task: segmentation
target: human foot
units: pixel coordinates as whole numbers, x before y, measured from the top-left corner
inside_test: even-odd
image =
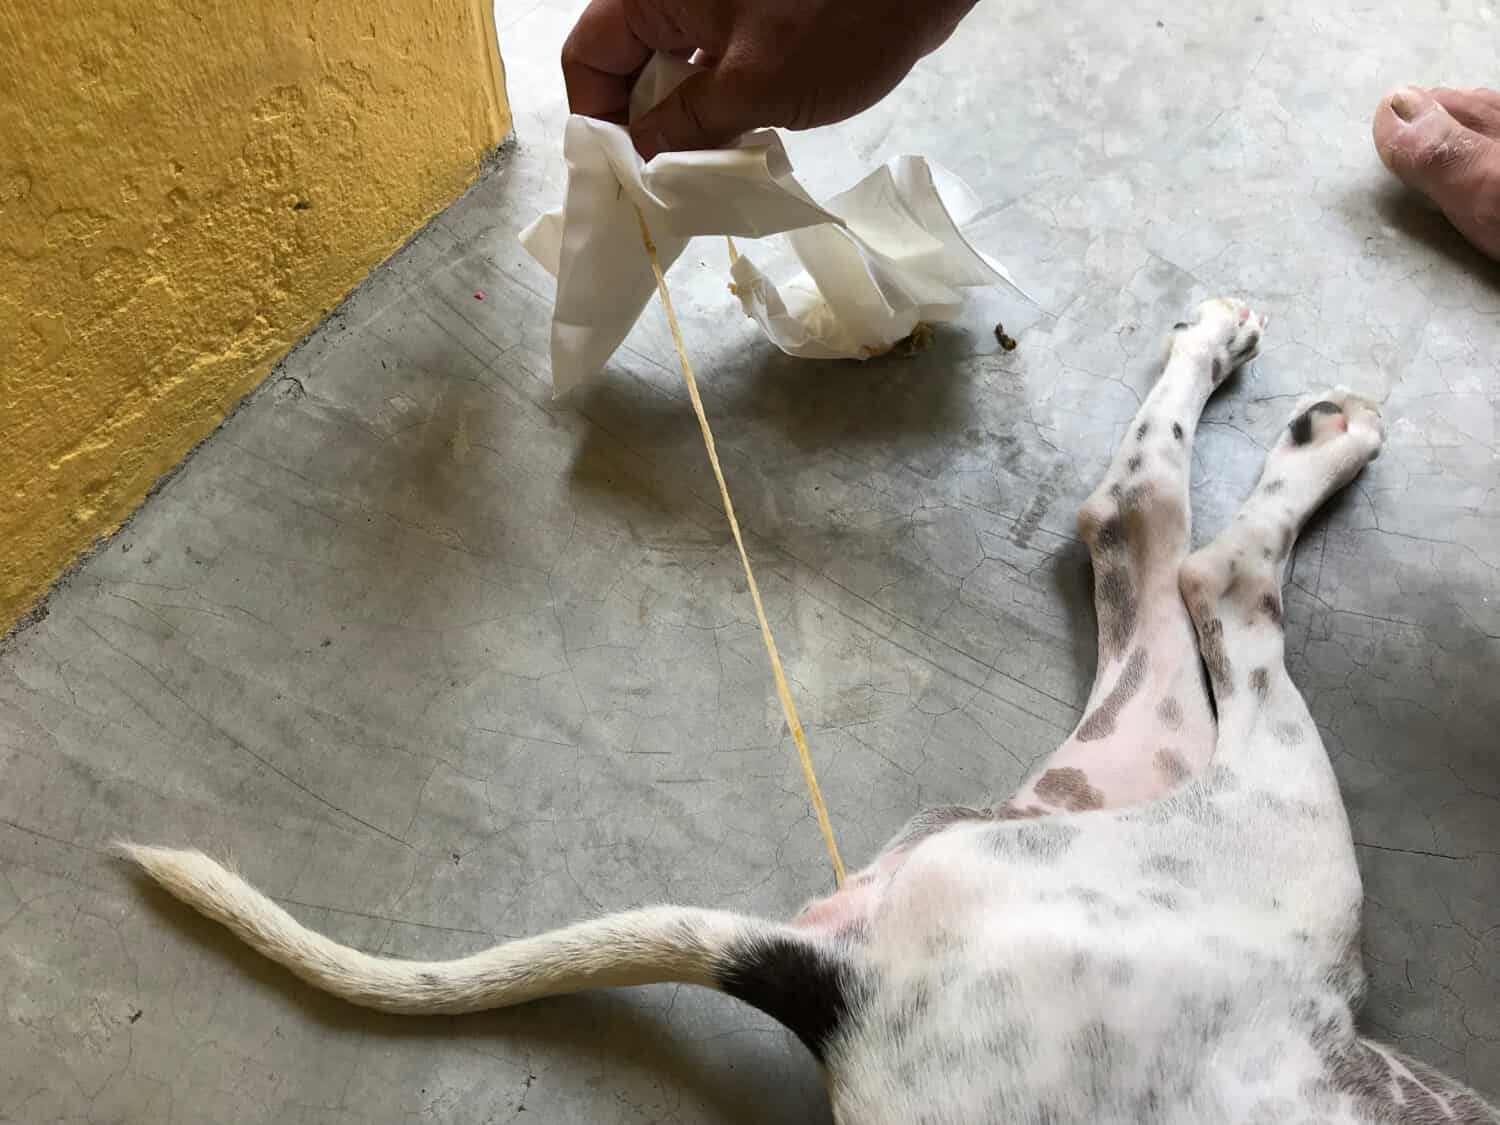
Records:
[[[1374,118],[1373,133],[1377,151],[1388,168],[1411,187],[1429,196],[1459,231],[1485,253],[1500,260],[1500,93],[1491,90],[1401,87],[1382,100]]]

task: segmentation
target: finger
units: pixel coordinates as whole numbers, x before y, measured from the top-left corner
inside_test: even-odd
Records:
[[[719,148],[731,142],[743,133],[767,122],[754,120],[752,107],[763,105],[764,100],[751,96],[721,70],[710,70],[687,79],[657,106],[629,127],[639,154],[648,160],[663,151],[684,151]]]
[[[630,91],[635,77],[651,56],[652,48],[634,33],[626,8],[626,0],[593,0],[582,14],[563,47],[561,62],[571,112],[623,124],[628,112]]]
[[[571,111],[624,125],[628,117],[630,94],[639,73],[656,51],[685,58],[690,56],[697,44],[659,0],[594,0],[579,19],[563,48],[562,65]]]

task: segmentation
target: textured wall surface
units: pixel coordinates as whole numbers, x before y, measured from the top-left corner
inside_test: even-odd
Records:
[[[502,138],[508,124],[490,9],[471,0],[402,5],[341,5],[292,0],[272,5],[169,5],[137,0],[58,5],[0,0],[0,400],[0,631],[14,621],[78,552],[118,525],[147,492],[363,275],[473,180],[483,154]]]

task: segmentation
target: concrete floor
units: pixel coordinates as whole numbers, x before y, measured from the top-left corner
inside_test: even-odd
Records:
[[[550,402],[546,361],[549,281],[517,248],[513,232],[561,194],[559,45],[576,3],[500,5],[519,142],[506,163],[366,284],[0,655],[0,1120],[24,1122],[482,1122],[696,1123],[825,1121],[816,1069],[785,1032],[720,997],[674,987],[589,996],[472,1018],[408,1021],[363,1014],[315,994],[131,877],[105,850],[115,836],[203,846],[236,857],[245,872],[307,922],[366,949],[433,958],[659,898],[784,916],[830,882],[660,315],[653,310],[601,384],[564,405]],[[1367,117],[1382,87],[1400,80],[1493,82],[1494,7],[1485,0],[1409,0],[1394,28],[1344,4],[1131,5],[993,0],[890,101],[854,124],[790,142],[809,187],[827,191],[900,150],[921,151],[961,172],[991,205],[975,235],[1042,303],[987,293],[923,357],[858,365],[786,361],[730,309],[721,247],[706,242],[685,257],[672,279],[845,855],[859,862],[920,805],[1003,795],[1073,724],[1093,670],[1088,571],[1072,520],[1149,381],[1161,332],[1200,296],[1243,294],[1274,318],[1267,352],[1210,409],[1194,460],[1199,537],[1228,518],[1296,395],[1342,381],[1387,403],[1387,452],[1303,539],[1286,605],[1292,670],[1321,725],[1347,795],[1368,892],[1369,1029],[1500,1096],[1500,441],[1500,271],[1465,250],[1434,215],[1391,189],[1369,148]],[[999,318],[1021,343],[1005,355],[990,332]]]

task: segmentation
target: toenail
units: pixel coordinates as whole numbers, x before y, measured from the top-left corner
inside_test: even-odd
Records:
[[[1390,96],[1390,102],[1393,112],[1404,122],[1410,123],[1423,114],[1433,103],[1433,99],[1421,91],[1411,87],[1401,87]]]

